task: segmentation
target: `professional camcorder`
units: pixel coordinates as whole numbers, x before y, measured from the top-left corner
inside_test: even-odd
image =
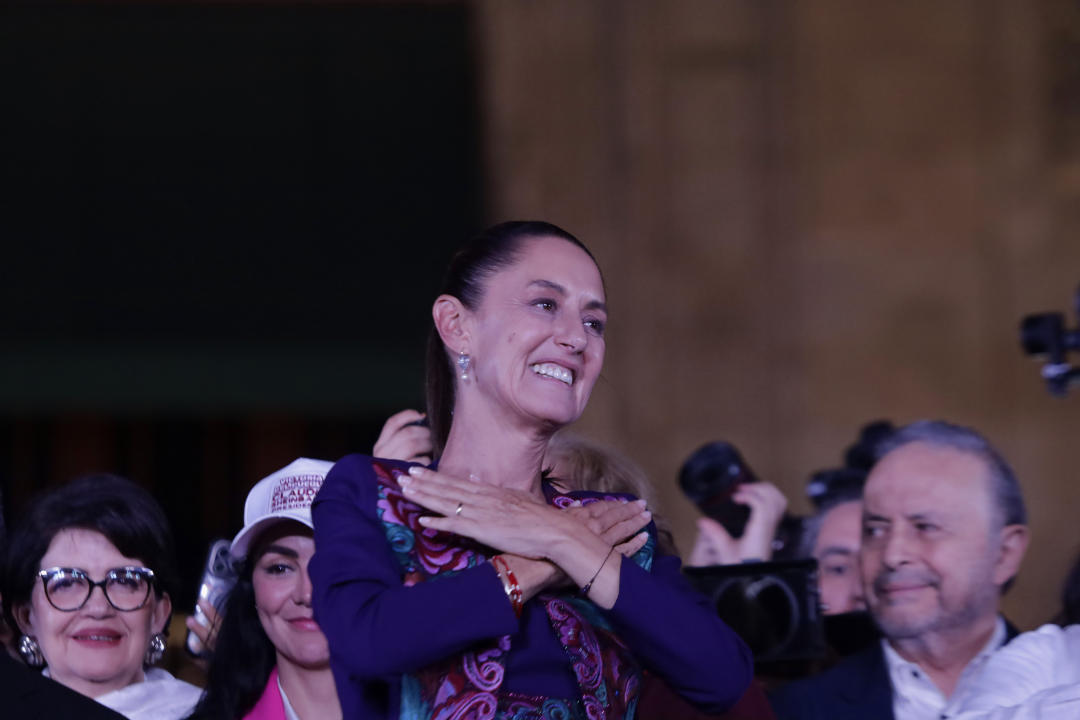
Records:
[[[1068,362],[1068,352],[1080,350],[1080,329],[1066,330],[1064,314],[1052,312],[1028,315],[1022,319],[1020,327],[1021,346],[1027,355],[1046,357],[1042,369],[1042,375],[1051,394],[1061,397],[1065,396],[1070,385],[1080,381],[1080,370]],[[1080,288],[1074,297],[1074,310],[1080,317]]]

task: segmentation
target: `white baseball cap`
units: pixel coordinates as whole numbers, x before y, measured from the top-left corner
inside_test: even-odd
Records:
[[[268,525],[280,520],[294,520],[312,528],[311,504],[334,462],[305,458],[299,458],[287,466],[260,480],[250,491],[245,502],[243,529],[236,535],[231,545],[230,552],[236,558],[245,559],[252,542]]]

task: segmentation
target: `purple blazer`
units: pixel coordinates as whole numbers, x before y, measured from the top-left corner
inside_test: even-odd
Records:
[[[536,603],[529,602],[518,620],[493,567],[488,562],[433,582],[403,586],[401,570],[376,511],[377,485],[369,456],[349,455],[333,466],[312,506],[316,552],[310,563],[315,617],[330,642],[332,670],[345,719],[399,718],[402,675],[463,651],[477,643],[510,634],[512,647],[506,658],[504,689],[526,695],[571,698],[580,693],[562,645],[555,638],[545,610]],[[677,556],[656,555],[650,572],[631,562],[622,562],[618,602],[605,615],[617,634],[644,667],[665,679],[678,694],[707,711],[720,712],[737,702],[752,680],[752,655],[738,636],[718,618],[706,599],[684,581]],[[382,460],[404,469],[408,464]]]

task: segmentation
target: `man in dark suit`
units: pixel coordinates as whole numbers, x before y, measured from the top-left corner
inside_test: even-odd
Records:
[[[1015,475],[997,452],[975,431],[941,422],[922,421],[903,428],[884,443],[864,489],[863,536],[858,558],[866,603],[883,635],[881,641],[821,674],[786,685],[772,697],[779,720],[936,720],[950,717],[960,705],[986,659],[1016,634],[999,614],[1000,595],[1016,573],[1027,546],[1026,512]]]

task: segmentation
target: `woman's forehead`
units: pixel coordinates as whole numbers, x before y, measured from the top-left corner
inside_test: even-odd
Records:
[[[41,566],[52,566],[65,563],[77,564],[84,569],[92,569],[97,566],[113,568],[120,565],[141,564],[141,559],[126,556],[103,534],[96,530],[76,527],[60,529],[53,537],[41,561]]]
[[[515,261],[491,278],[490,283],[524,289],[529,286],[574,294],[588,293],[603,303],[604,291],[602,278],[598,267],[588,253],[578,246],[562,238],[547,236],[525,239]]]

